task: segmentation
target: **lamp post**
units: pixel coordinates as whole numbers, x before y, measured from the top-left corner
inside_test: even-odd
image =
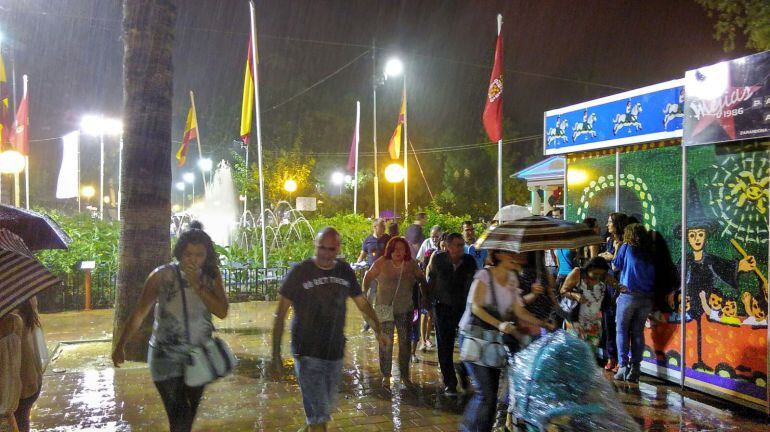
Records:
[[[175,184],[176,188],[181,192],[182,196],[182,201],[181,206],[182,204],[182,209],[184,212],[185,204],[185,182],[181,181]]]
[[[19,174],[24,168],[26,164],[24,156],[18,152],[13,150],[10,150],[0,153],[0,173],[5,174],[14,174],[14,205],[19,208],[20,205],[20,197]]]
[[[93,196],[95,196],[96,192],[95,188],[93,186],[87,185],[83,186],[80,190],[80,196],[81,196],[86,199],[86,207],[89,212],[92,208],[90,205],[90,201]],[[92,216],[93,218],[93,213]]]
[[[376,62],[376,48],[373,40],[372,47],[372,67],[373,73],[372,80],[373,102],[373,138],[374,160],[374,188],[375,218],[379,216],[379,179],[378,174],[379,170],[377,152],[377,126],[376,95],[377,87],[384,84],[388,77],[393,77],[403,73],[403,64],[397,59],[392,59],[387,62],[385,67],[384,74],[380,75],[377,73]]]
[[[403,136],[404,141],[403,148],[403,167],[404,175],[403,179],[404,185],[404,210],[406,214],[408,211],[408,178],[407,174],[408,138],[407,104],[406,83],[406,75],[404,65],[398,58],[391,58],[386,63],[384,70],[384,75],[385,79],[392,77],[403,76],[403,91],[402,96],[403,98],[404,118],[400,120],[403,122]]]
[[[121,121],[117,119],[106,118],[102,115],[87,115],[82,118],[80,126],[82,132],[88,135],[94,136],[98,136],[100,140],[100,165],[99,196],[104,197],[104,165],[105,161],[104,146],[104,134],[120,136],[119,163],[122,164],[122,140],[123,126]],[[104,219],[104,200],[100,198],[99,209],[99,215],[100,219]],[[118,202],[120,201],[120,186],[121,172],[122,167],[119,167]]]
[[[213,161],[209,158],[198,159],[198,166],[201,171],[203,179],[204,185],[204,189],[207,190],[206,184],[207,180],[206,179],[206,173],[210,173],[213,167]],[[211,179],[209,179],[209,184],[211,183]]]
[[[191,172],[186,172],[188,173],[184,173],[182,177],[184,181],[185,182],[192,185],[192,203],[194,203],[195,195],[195,175]]]
[[[396,218],[396,205],[397,207],[396,196],[397,184],[404,180],[405,176],[405,172],[402,166],[397,163],[392,163],[386,167],[385,172],[385,177],[388,182],[393,184],[394,196],[394,206],[393,213],[394,221]]]

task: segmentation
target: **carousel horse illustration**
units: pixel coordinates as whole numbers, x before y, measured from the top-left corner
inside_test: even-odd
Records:
[[[573,135],[572,139],[574,143],[581,135],[587,134],[592,138],[596,136],[597,134],[592,125],[598,120],[596,113],[592,113],[589,115],[584,115],[584,119],[582,122],[578,122],[573,125]]]
[[[555,127],[548,129],[547,134],[547,143],[550,144],[557,140],[561,140],[568,141],[567,128],[568,130],[568,123],[567,119],[560,120],[557,118]]]
[[[638,120],[639,114],[643,111],[641,103],[638,102],[632,106],[630,99],[626,106],[626,112],[616,114],[613,120],[614,127],[613,128],[613,133],[615,136],[622,127],[633,127],[637,130],[642,130],[642,125]]]

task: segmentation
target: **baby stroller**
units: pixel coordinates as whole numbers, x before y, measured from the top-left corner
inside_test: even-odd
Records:
[[[592,432],[596,431],[629,432],[641,431],[640,427],[627,413],[615,396],[613,389],[596,364],[590,347],[578,338],[564,331],[559,331],[543,336],[515,355],[511,362],[509,381],[513,400],[508,409],[518,422],[518,432]]]

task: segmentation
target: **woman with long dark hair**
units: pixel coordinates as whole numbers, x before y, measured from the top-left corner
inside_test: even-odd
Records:
[[[148,277],[136,308],[129,318],[111,356],[116,367],[125,360],[124,346],[139,328],[141,323],[153,307],[155,311],[153,328],[148,355],[150,373],[163,401],[172,432],[186,432],[191,430],[205,386],[189,387],[184,383],[184,371],[191,345],[201,345],[212,338],[213,326],[211,319],[212,314],[222,319],[227,316],[228,305],[218,264],[218,257],[211,239],[202,229],[192,228],[182,234],[179,238],[173,252],[176,261],[156,268]],[[191,224],[193,228],[201,224]]]
[[[652,256],[651,242],[647,231],[641,224],[636,223],[626,226],[624,236],[624,243],[620,246],[612,263],[613,270],[620,273],[621,292],[617,299],[616,340],[618,355],[619,370],[615,375],[615,379],[633,382],[638,382],[640,374],[640,367],[644,346],[644,324],[653,307],[653,303],[655,276],[655,268]]]
[[[602,329],[604,346],[607,359],[605,370],[616,372],[618,367],[617,361],[616,330],[616,308],[615,299],[618,293],[609,287],[602,305]],[[628,221],[627,215],[623,213],[614,212],[609,215],[607,222],[607,232],[608,236],[605,251],[598,255],[602,257],[608,262],[612,261],[617,250],[623,242],[623,234]],[[611,268],[609,274],[617,279],[619,276]]]
[[[375,309],[381,322],[381,331],[388,338],[388,343],[379,349],[379,360],[383,387],[390,388],[394,335],[397,330],[399,344],[398,365],[402,384],[411,386],[410,373],[410,355],[411,351],[413,307],[412,290],[416,282],[420,285],[425,293],[426,282],[423,272],[419,267],[416,260],[412,259],[409,246],[405,238],[401,237],[393,237],[387,244],[384,255],[375,261],[364,277],[363,286],[368,288],[373,280],[377,281],[377,290],[375,304]],[[379,316],[383,305],[393,312],[387,316]]]

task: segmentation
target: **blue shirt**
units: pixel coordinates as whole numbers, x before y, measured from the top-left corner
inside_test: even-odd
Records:
[[[475,259],[476,263],[477,269],[483,269],[485,265],[485,261],[488,254],[488,250],[482,249],[477,250],[474,245],[469,245],[465,244],[464,247],[464,252],[469,255],[470,255]]]
[[[379,237],[374,237],[373,235],[367,236],[362,245],[362,250],[366,255],[367,264],[371,267],[375,260],[383,256],[387,244],[390,239],[390,235],[384,234]]]
[[[569,275],[572,270],[576,267],[574,260],[577,254],[574,250],[568,249],[559,249],[555,251],[558,263],[558,276],[565,276]]]
[[[623,285],[628,288],[628,293],[634,295],[652,295],[654,291],[655,271],[654,263],[650,257],[646,256],[635,247],[624,243],[618,250],[612,262],[612,267],[617,269],[620,273],[620,277],[619,282]]]

